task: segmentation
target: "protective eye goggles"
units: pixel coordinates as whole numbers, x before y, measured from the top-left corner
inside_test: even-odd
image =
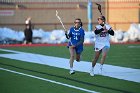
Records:
[[[103,20],[104,20],[104,19],[100,17],[96,20],[100,20],[98,19]]]
[[[80,22],[74,22],[75,24],[78,23],[82,23]]]

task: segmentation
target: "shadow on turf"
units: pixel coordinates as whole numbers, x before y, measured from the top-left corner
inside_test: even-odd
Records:
[[[0,64],[1,65],[7,66],[15,68],[22,70],[33,72],[41,74],[43,74],[55,77],[64,79],[76,82],[87,85],[92,86],[94,86],[107,89],[114,90],[119,92],[128,93],[133,93],[128,91],[112,88],[103,86],[95,84],[82,81],[74,79],[68,78],[70,77],[65,77],[61,76],[48,73],[37,71],[28,69],[15,66],[7,64],[1,63]]]

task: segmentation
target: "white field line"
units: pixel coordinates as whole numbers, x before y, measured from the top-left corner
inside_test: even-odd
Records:
[[[0,68],[0,70],[2,70],[13,73],[25,76],[37,79],[49,82],[53,83],[64,86],[72,88],[83,91],[90,93],[100,93],[98,92],[97,92],[83,88],[71,85],[64,83],[59,82],[52,80],[44,78],[39,77],[32,75],[19,72],[16,71],[3,68]]]
[[[69,59],[62,58],[56,57],[48,56],[37,54],[28,53],[16,51],[3,49],[0,49],[1,51],[5,51],[15,53],[17,54],[0,54],[0,57],[8,58],[12,59],[19,60],[27,62],[36,63],[40,64],[47,65],[60,68],[69,69]],[[136,69],[123,67],[118,66],[108,65],[104,64],[103,72],[102,75],[105,76],[111,77],[119,79],[131,81],[140,83],[140,69]],[[83,72],[87,72],[89,73],[91,67],[91,63],[89,62],[82,61],[80,62],[74,62],[74,69],[77,71]],[[96,65],[94,70],[95,74],[98,74],[99,68],[99,64]],[[68,73],[67,71],[66,73]]]

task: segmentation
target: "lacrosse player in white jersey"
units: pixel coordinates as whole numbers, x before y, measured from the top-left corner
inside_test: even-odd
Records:
[[[111,26],[105,23],[106,20],[104,16],[100,16],[99,18],[98,16],[98,22],[99,26],[98,24],[95,28],[94,34],[95,32],[95,46],[94,48],[95,52],[95,56],[92,62],[92,67],[90,73],[91,76],[94,76],[94,68],[96,64],[96,62],[97,62],[100,55],[102,52],[102,56],[100,62],[100,75],[102,72],[102,70],[105,59],[107,55],[108,50],[109,52],[110,45],[109,34],[113,36],[114,35],[114,31],[112,30]]]

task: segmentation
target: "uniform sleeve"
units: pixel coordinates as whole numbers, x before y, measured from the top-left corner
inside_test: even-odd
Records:
[[[72,28],[71,28],[68,33],[68,36],[71,37],[72,35]]]
[[[81,37],[84,38],[85,34],[85,31],[83,29]]]
[[[94,33],[95,33],[96,35],[100,33],[105,29],[102,28],[100,29],[95,29]]]
[[[113,36],[114,36],[114,31],[113,31],[111,26],[108,24],[106,24],[106,29],[107,29],[109,34]]]
[[[106,29],[109,30],[112,28],[109,24],[105,24]]]
[[[114,36],[114,31],[111,29],[109,29],[108,32],[110,35]]]

